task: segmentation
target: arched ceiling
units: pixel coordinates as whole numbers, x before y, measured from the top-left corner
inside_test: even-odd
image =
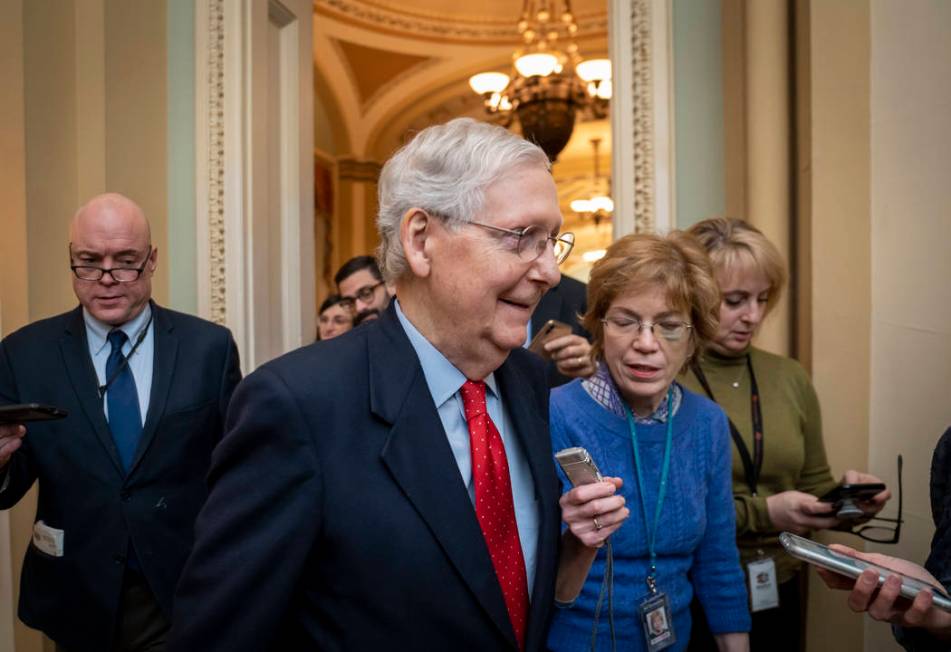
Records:
[[[325,80],[329,88],[318,94],[318,101],[330,101],[335,105],[324,113],[341,116],[345,124],[336,126],[348,135],[345,150],[329,153],[378,160],[384,159],[401,143],[404,132],[423,121],[431,125],[431,116],[481,115],[480,100],[467,86],[468,76],[487,69],[510,70],[512,51],[519,41],[516,24],[523,6],[516,0],[481,0],[475,4],[451,0],[314,0],[314,60],[318,79]],[[577,0],[571,4],[580,28],[576,39],[583,57],[607,55],[607,0]],[[334,129],[334,125],[317,125],[316,129]]]

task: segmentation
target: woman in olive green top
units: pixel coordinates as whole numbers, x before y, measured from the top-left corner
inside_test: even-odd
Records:
[[[714,265],[721,291],[719,333],[699,362],[680,382],[690,390],[706,394],[719,403],[735,426],[733,468],[738,544],[750,591],[753,623],[750,639],[752,650],[800,650],[803,605],[800,595],[799,562],[783,553],[777,537],[783,529],[801,534],[840,525],[829,505],[817,499],[836,485],[827,464],[818,400],[808,375],[796,361],[751,347],[751,342],[764,318],[776,304],[787,278],[779,252],[757,229],[739,220],[720,218],[702,221],[688,230],[706,249]],[[878,512],[891,495],[886,489],[863,507],[869,514]],[[849,470],[842,482],[880,482],[874,476]]]

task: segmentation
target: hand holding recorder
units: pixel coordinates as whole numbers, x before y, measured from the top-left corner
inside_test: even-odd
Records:
[[[593,548],[600,547],[608,537],[620,527],[630,514],[625,504],[625,499],[616,492],[623,484],[623,479],[615,477],[602,477],[597,467],[586,450],[582,448],[569,448],[556,453],[556,458],[574,487],[563,495],[560,500],[563,520],[568,526],[571,533],[586,546]]]
[[[32,421],[38,421],[58,419],[67,416],[66,411],[50,406],[33,403],[0,406],[0,469],[6,466],[14,452],[18,450],[26,433],[26,429],[22,424]]]

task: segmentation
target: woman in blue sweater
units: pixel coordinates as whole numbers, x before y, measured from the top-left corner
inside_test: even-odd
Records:
[[[673,380],[702,345],[716,332],[720,296],[706,255],[689,236],[676,231],[667,236],[631,235],[616,241],[591,272],[584,325],[592,334],[597,373],[589,379],[577,380],[552,392],[550,416],[554,450],[584,446],[607,479],[603,482],[573,488],[562,474],[566,491],[561,501],[566,527],[556,593],[559,605],[549,634],[549,648],[556,650],[589,650],[596,634],[596,649],[611,650],[614,635],[619,650],[684,650],[690,637],[690,601],[697,594],[721,651],[748,651],[749,616],[746,590],[735,543],[730,440],[726,416],[716,404],[679,386]],[[599,600],[604,605],[595,621]]]

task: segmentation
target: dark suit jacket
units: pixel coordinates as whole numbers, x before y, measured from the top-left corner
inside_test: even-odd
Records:
[[[240,384],[228,414],[227,434],[213,454],[209,498],[196,524],[196,543],[176,595],[170,650],[231,652],[271,650],[517,650],[516,641],[481,531],[416,355],[391,306],[381,318],[339,337],[292,352],[260,368]],[[559,531],[558,486],[548,432],[548,392],[538,358],[519,348],[495,373],[532,471],[540,521],[536,569],[527,634],[527,650],[542,650],[552,607]]]
[[[8,466],[10,484],[0,495],[0,508],[11,508],[37,480],[39,489],[36,519],[64,531],[64,556],[55,558],[30,545],[22,569],[19,617],[70,650],[108,650],[111,645],[127,551],[132,542],[143,572],[163,611],[170,616],[174,588],[192,544],[194,519],[207,494],[205,480],[212,449],[221,437],[227,404],[240,377],[236,348],[228,329],[153,305],[154,351],[153,382],[143,434],[130,472],[124,476],[97,391],[98,382],[88,350],[81,308],[25,327],[0,342],[0,403],[36,402],[52,404],[69,411],[68,417],[59,421],[27,424],[28,433]]]
[[[531,321],[533,335],[538,333],[549,320],[554,319],[570,325],[573,333],[590,340],[590,335],[581,325],[578,317],[587,311],[587,285],[568,276],[562,275],[560,284],[552,288],[544,295],[533,313]],[[553,388],[568,382],[573,379],[559,373],[555,364],[549,361],[547,365],[547,374],[549,386]]]

